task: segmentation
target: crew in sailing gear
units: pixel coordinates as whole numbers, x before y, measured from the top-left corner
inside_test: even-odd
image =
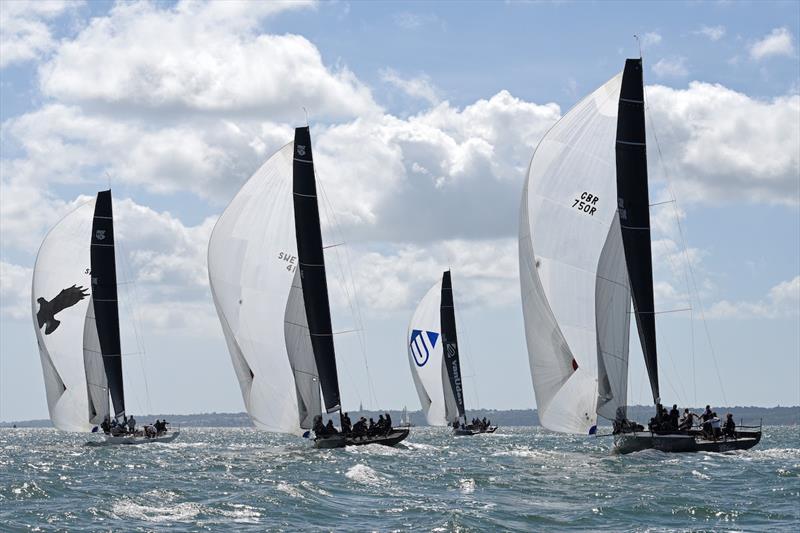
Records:
[[[340,421],[341,421],[342,434],[349,434],[352,430],[352,426],[351,421],[347,412],[345,412],[341,417]]]
[[[325,432],[329,435],[336,435],[338,432],[333,424],[332,420],[328,420],[327,424],[325,427]]]
[[[725,423],[723,427],[723,435],[727,438],[736,438],[735,429],[736,426],[733,417],[732,413],[727,413]]]
[[[375,423],[372,417],[370,417],[369,420],[369,424],[367,428],[367,434],[371,436],[372,435],[374,434],[375,430]]]
[[[669,422],[670,430],[675,431],[679,428],[679,411],[675,403],[669,413]]]
[[[321,437],[325,436],[326,432],[325,427],[323,424],[321,414],[314,417],[313,430],[317,437]]]
[[[107,415],[102,422],[100,426],[104,433],[104,434],[108,434],[110,433],[111,425],[109,421],[109,417]]]
[[[689,430],[693,428],[695,414],[691,412],[685,407],[683,417],[678,427],[679,430]]]
[[[135,423],[136,423],[135,419],[133,415],[132,414],[127,423],[129,430],[130,434],[135,432]]]
[[[392,422],[390,414],[387,412],[385,413],[386,429],[386,433],[388,433],[392,431]]]
[[[710,421],[713,433],[714,440],[716,441],[721,435],[720,419],[718,418],[716,413],[714,412]]]

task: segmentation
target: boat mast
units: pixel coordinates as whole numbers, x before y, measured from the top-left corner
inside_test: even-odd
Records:
[[[640,340],[653,396],[654,403],[660,403],[655,324],[650,221],[647,164],[642,59],[626,59],[620,94],[616,138],[616,160],[618,208],[634,311]]]
[[[465,421],[465,412],[462,381],[460,367],[454,308],[451,274],[449,270],[443,273],[440,310],[441,329],[444,357],[443,362],[447,370],[450,386],[454,396],[459,417]]]
[[[109,390],[117,420],[125,416],[125,408],[121,354],[117,282],[116,274],[112,203],[111,190],[97,192],[92,228],[90,257],[91,269],[91,292],[98,337]]]
[[[307,126],[295,129],[293,164],[293,194],[295,227],[300,275],[306,314],[312,346],[321,384],[325,408],[328,413],[341,410],[341,404],[332,329],[330,309],[321,233],[319,212],[309,130]]]

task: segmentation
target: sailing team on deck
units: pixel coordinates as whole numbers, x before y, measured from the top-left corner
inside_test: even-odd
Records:
[[[123,414],[123,419],[120,423],[116,418],[111,419],[109,414],[100,425],[100,428],[104,434],[114,436],[142,436],[150,438],[160,436],[166,434],[168,430],[167,426],[170,422],[158,419],[151,425],[145,425],[141,430],[137,431],[136,426],[136,421],[133,415],[129,417]]]
[[[659,402],[656,406],[656,415],[649,420],[648,429],[652,433],[661,435],[670,434],[687,434],[693,430],[700,430],[704,439],[715,441],[721,438],[728,439],[737,439],[736,428],[732,413],[727,413],[725,423],[721,425],[721,421],[716,412],[711,409],[710,405],[706,405],[704,412],[700,414],[692,412],[686,407],[681,417],[677,404],[673,404],[670,411]],[[644,427],[628,420],[614,421],[614,433],[637,431],[643,431]],[[700,423],[695,422],[698,418]]]
[[[361,437],[365,436],[372,437],[387,435],[392,432],[393,428],[390,413],[380,414],[377,422],[370,416],[369,421],[363,416],[353,425],[347,412],[341,414],[341,431],[337,430],[332,420],[328,420],[327,424],[323,424],[322,415],[317,415],[314,420],[313,430],[317,438],[322,438],[341,434],[346,436]]]

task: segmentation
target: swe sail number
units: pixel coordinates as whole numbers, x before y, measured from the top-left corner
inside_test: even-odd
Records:
[[[279,260],[286,262],[285,267],[288,272],[295,272],[296,268],[297,257],[288,253],[284,252],[279,252],[278,257]]]
[[[580,195],[580,198],[576,198],[573,203],[572,207],[577,209],[592,216],[593,216],[596,211],[595,205],[599,199],[597,196],[585,191]]]

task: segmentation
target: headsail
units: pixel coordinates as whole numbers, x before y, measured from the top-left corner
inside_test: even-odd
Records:
[[[208,253],[209,279],[214,300],[247,410],[256,426],[269,431],[302,435],[321,411],[317,370],[308,330],[302,286],[299,282],[293,194],[293,169],[294,143],[289,143],[265,162],[242,187],[217,221],[210,239]]]
[[[646,152],[643,80],[641,59],[627,59],[625,66],[619,103],[616,143],[616,160],[618,205],[627,266],[630,278],[631,292],[641,345],[655,404],[660,402],[657,362],[650,223]]]
[[[420,399],[422,409],[429,425],[445,426],[452,421],[448,416],[446,408],[444,385],[446,377],[446,371],[443,365],[443,345],[441,337],[441,307],[442,281],[438,280],[420,302],[413,315],[408,328],[408,348],[409,362],[413,379]]]
[[[598,264],[617,210],[617,199],[614,145],[621,80],[620,73],[579,103],[549,130],[537,147],[531,162],[524,189],[520,217],[520,278],[527,345],[538,411],[542,425],[551,430],[582,434],[592,433],[596,425],[598,340],[595,316],[597,288],[596,283]]]
[[[87,385],[89,421],[93,424],[100,425],[110,413],[108,381],[106,375],[103,356],[98,333],[94,307],[90,298],[86,313],[83,342],[84,365]]]
[[[40,247],[33,271],[32,294],[32,313],[43,370],[49,413],[55,428],[66,431],[87,431],[91,429],[82,349],[87,312],[90,302],[90,266],[89,239],[95,202],[91,200],[69,213],[50,230]]]
[[[111,190],[97,192],[91,235],[91,290],[97,334],[109,390],[116,418],[122,418],[125,414],[125,407],[120,339],[120,333],[114,238]]]

